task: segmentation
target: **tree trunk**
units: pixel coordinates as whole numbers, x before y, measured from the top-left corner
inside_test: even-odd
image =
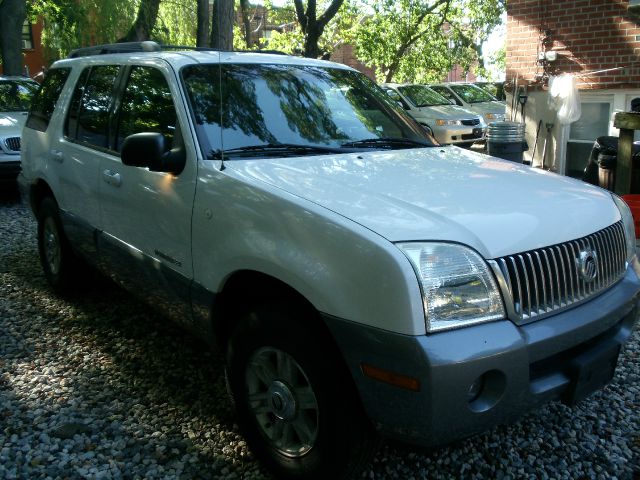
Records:
[[[211,46],[216,49],[226,51],[233,51],[233,36],[234,14],[234,0],[214,0],[213,6],[211,36]]]
[[[197,26],[196,47],[207,47],[209,42],[209,0],[197,0]]]
[[[3,71],[5,75],[23,75],[22,38],[22,26],[26,17],[26,4],[25,0],[2,0],[0,3],[0,47]]]
[[[305,57],[314,58],[318,58],[321,53],[318,44],[319,38],[321,37],[328,22],[336,15],[344,0],[332,0],[324,13],[319,17],[317,17],[317,4],[316,0],[307,0],[307,10],[305,12],[302,0],[294,0],[295,9],[298,21],[305,36],[305,49],[304,53]]]
[[[160,0],[142,0],[140,4],[136,20],[129,31],[126,36],[120,39],[119,42],[140,41],[150,40],[152,30],[155,26],[159,8]]]
[[[322,34],[317,31],[317,26],[315,22],[310,22],[309,26],[307,30],[305,38],[304,51],[304,56],[308,58],[318,58],[321,54],[318,44],[319,38]]]
[[[249,15],[249,11],[251,7],[249,0],[240,0],[241,13],[244,31],[244,37],[247,48],[251,48],[252,44],[252,40],[251,23]]]

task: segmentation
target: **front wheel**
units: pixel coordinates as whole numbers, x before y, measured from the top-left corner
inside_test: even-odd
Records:
[[[377,438],[364,415],[345,365],[332,342],[312,325],[312,313],[299,310],[293,313],[284,308],[275,306],[264,306],[253,309],[241,322],[230,340],[227,356],[227,377],[231,395],[236,407],[240,428],[253,452],[278,478],[301,479],[351,478],[364,466],[377,446]]]

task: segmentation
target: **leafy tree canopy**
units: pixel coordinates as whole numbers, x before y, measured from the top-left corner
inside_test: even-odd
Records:
[[[365,63],[377,69],[379,80],[403,82],[423,82],[438,81],[457,64],[467,69],[476,62],[483,66],[480,48],[481,44],[500,21],[500,17],[505,7],[504,0],[362,0],[371,14],[359,27],[356,34],[357,55]]]

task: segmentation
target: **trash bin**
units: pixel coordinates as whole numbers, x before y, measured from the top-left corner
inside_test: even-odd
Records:
[[[615,190],[617,161],[618,137],[610,136],[602,136],[597,138],[592,149],[583,180],[596,184],[592,179],[594,168],[597,164],[597,185],[611,191]],[[633,147],[632,167],[631,178],[631,193],[640,193],[640,142],[636,142]]]
[[[489,155],[519,163],[523,163],[523,152],[529,149],[524,137],[524,124],[516,122],[503,121],[505,122],[492,122],[487,129],[487,150]]]

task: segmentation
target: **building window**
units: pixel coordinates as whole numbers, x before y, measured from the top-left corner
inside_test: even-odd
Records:
[[[32,25],[26,19],[22,27],[22,50],[29,50],[33,49],[33,42]]]
[[[585,101],[581,103],[582,114],[579,120],[570,125],[566,154],[566,175],[577,178],[581,178],[593,145],[596,139],[601,136],[609,135],[609,129],[611,114],[611,101],[608,101],[604,100]]]

